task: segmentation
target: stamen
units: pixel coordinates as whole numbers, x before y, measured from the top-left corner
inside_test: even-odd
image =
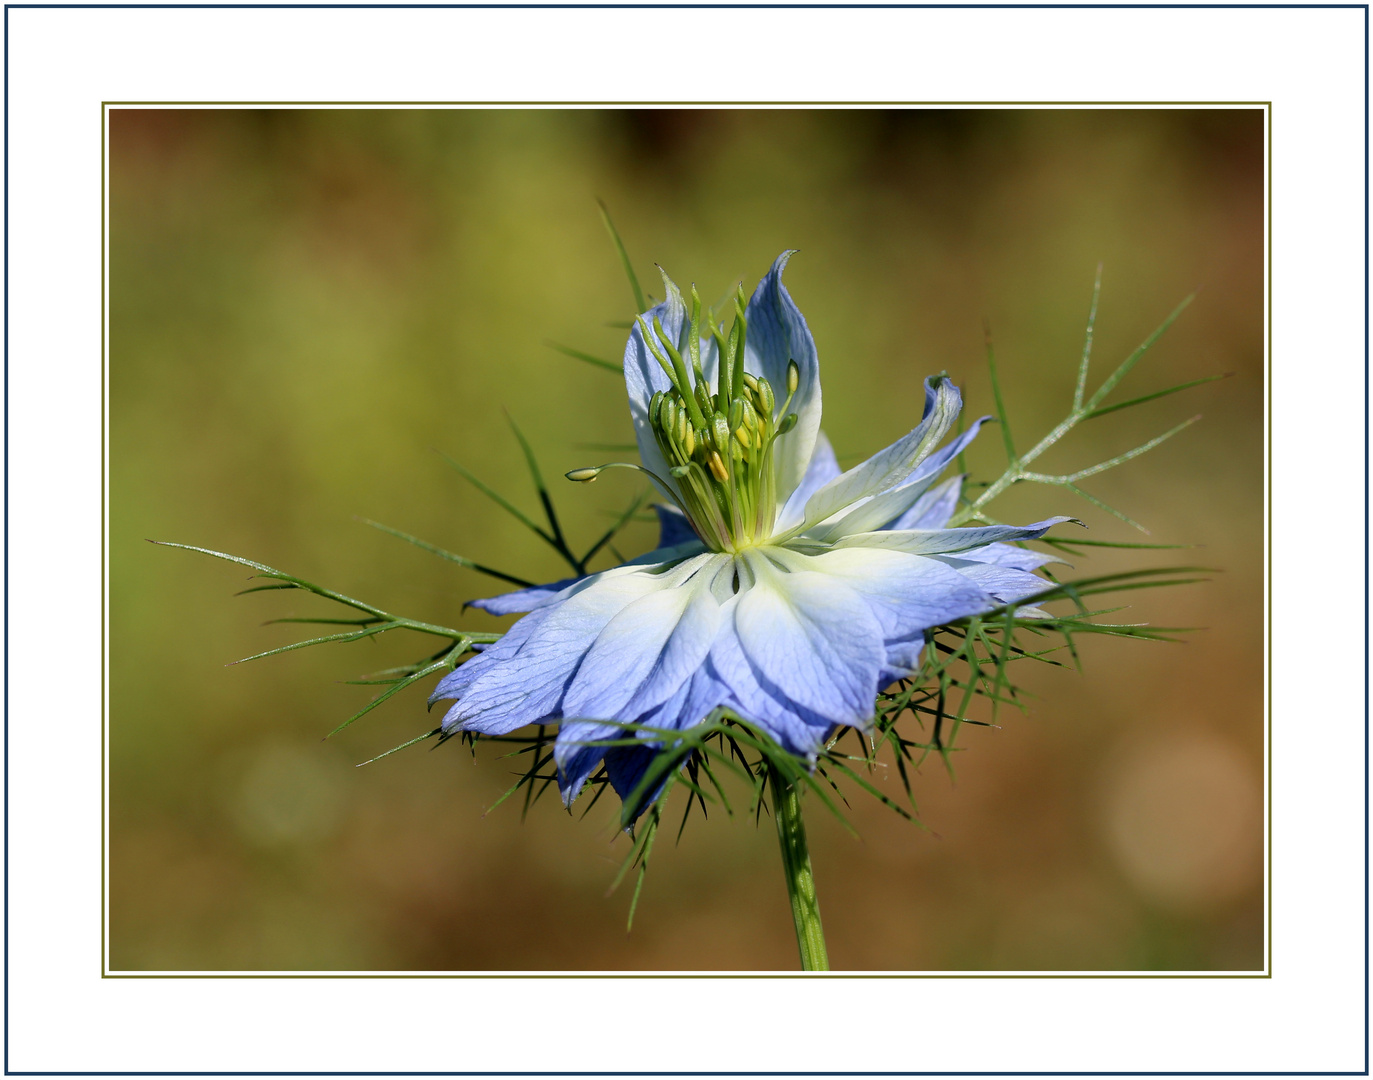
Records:
[[[769,380],[745,370],[748,325],[747,302],[741,283],[732,298],[735,317],[727,335],[722,332],[709,308],[704,309],[693,283],[689,322],[673,338],[666,333],[660,318],[639,317],[638,324],[647,346],[667,375],[671,388],[652,394],[647,417],[665,461],[675,499],[707,546],[716,551],[742,551],[769,539],[776,519],[775,441],[795,428],[799,418],[788,410],[799,383],[799,367],[791,360],[786,377],[788,396],[779,409]],[[713,389],[707,382],[701,364],[701,333],[713,336],[718,350],[718,373]],[[602,468],[574,470],[568,477],[585,483],[593,480]]]

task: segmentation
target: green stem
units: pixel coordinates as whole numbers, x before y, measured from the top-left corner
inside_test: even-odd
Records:
[[[799,787],[788,783],[774,767],[768,772],[785,878],[792,909],[802,967],[805,971],[829,971],[829,965],[802,813]]]

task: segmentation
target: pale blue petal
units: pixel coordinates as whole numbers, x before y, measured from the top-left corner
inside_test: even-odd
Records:
[[[897,531],[943,529],[956,511],[965,475],[958,475],[929,490],[901,516],[887,525],[884,529]]]
[[[565,716],[613,718],[656,668],[683,615],[693,591],[684,587],[650,592],[624,607],[603,628],[588,651],[563,699]]]
[[[982,426],[993,418],[984,416],[973,421],[966,431],[960,434],[945,446],[931,454],[913,470],[910,478],[901,485],[902,487],[919,481],[936,477],[956,459],[978,435]]]
[[[731,689],[721,680],[708,662],[703,662],[670,698],[635,721],[647,727],[661,729],[684,730],[700,723],[717,707],[729,705],[733,699]],[[639,737],[652,742],[656,737],[650,732],[641,732]],[[726,626],[729,617],[721,609],[721,630]],[[717,631],[711,647],[721,634]]]
[[[998,565],[1026,571],[1031,571],[1050,563],[1065,561],[1055,555],[1022,548],[1006,543],[993,543],[986,546],[962,552],[957,556],[961,559]]]
[[[1067,517],[1055,517],[1026,527],[1003,526],[999,525],[937,530],[878,531],[851,535],[838,540],[835,547],[889,548],[917,554],[956,554],[995,542],[1039,538],[1054,525],[1073,520]]]
[[[938,476],[975,437],[986,418],[981,418],[968,430],[948,445],[927,458],[898,486],[860,502],[838,519],[812,529],[807,535],[825,542],[831,542],[845,535],[893,527],[890,523],[907,512],[931,487]]]
[[[502,662],[484,664],[481,673],[466,686],[456,706],[445,719],[446,730],[457,728],[502,735],[519,727],[557,717],[563,693],[581,661],[609,620],[644,595],[670,587],[674,571],[657,574],[636,568],[620,568],[573,586],[569,597],[526,616],[515,628],[531,618],[540,621],[513,657],[502,657]],[[491,651],[469,663],[488,661]]]
[[[794,250],[782,252],[758,285],[747,307],[748,327],[745,354],[745,371],[767,378],[774,392],[778,419],[787,394],[787,373],[789,363],[794,360],[799,370],[798,387],[788,410],[799,415],[796,427],[774,445],[777,479],[776,495],[779,502],[785,501],[801,481],[815,446],[821,417],[821,391],[815,343],[804,318],[782,283],[782,273]]]
[[[733,623],[733,615],[739,600],[736,595],[723,608],[726,619],[706,665],[707,678],[729,689],[729,699],[723,703],[759,727],[785,750],[813,762],[835,722],[827,717],[820,716],[788,697],[786,690],[771,683],[750,662],[744,652]]]
[[[1055,584],[1031,573],[1009,567],[935,555],[926,561],[940,561],[952,568],[962,577],[983,589],[1002,604],[1011,603],[1052,589]]]
[[[599,633],[566,693],[562,707],[566,715],[632,720],[668,700],[698,669],[708,653],[721,619],[719,605],[711,592],[714,576],[732,558],[727,555],[704,555],[675,569],[670,576],[679,583],[644,595],[618,612]]]
[[[652,506],[659,520],[660,528],[659,549],[668,548],[678,545],[690,543],[699,539],[685,514],[674,506],[657,503]]]
[[[811,459],[801,482],[786,500],[776,522],[774,531],[779,533],[791,529],[803,521],[805,504],[814,493],[841,473],[832,446],[823,431],[818,431]]]
[[[756,548],[745,552],[743,559],[754,580],[740,594],[734,614],[734,628],[747,659],[766,683],[784,692],[790,700],[835,724],[865,724],[872,716],[877,677],[883,654],[881,628],[865,600],[833,576],[809,571],[788,572],[776,566]]]
[[[439,682],[428,700],[430,707],[437,701],[457,697],[481,674],[517,655],[520,649],[550,612],[546,609],[541,609],[516,622],[498,641],[484,648],[476,655],[467,660]]]
[[[633,729],[616,723],[578,719],[564,722],[559,731],[555,751],[561,793],[565,803],[570,804],[604,756],[614,786],[622,798],[631,793],[644,769],[665,742],[651,731]],[[616,718],[624,724],[640,725],[644,728],[682,730],[700,724],[717,706],[732,704],[733,697],[729,689],[714,674],[709,664],[700,664],[666,701],[640,715],[631,715],[633,702]],[[644,749],[605,745],[634,736],[645,743]],[[627,763],[640,762],[628,787],[622,783]],[[657,797],[662,785],[638,806],[635,816]]]
[[[861,500],[893,488],[909,477],[945,436],[956,418],[961,406],[961,398],[956,387],[946,378],[926,380],[926,406],[922,422],[908,434],[861,464],[849,470],[820,488],[806,503],[803,529],[810,529]]]
[[[475,607],[497,616],[534,611],[549,602],[565,589],[584,579],[580,577],[572,577],[548,584],[535,586],[491,597],[469,601],[466,606]]]

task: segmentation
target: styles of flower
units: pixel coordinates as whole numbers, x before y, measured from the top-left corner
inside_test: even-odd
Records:
[[[745,305],[741,288],[727,333],[703,308],[693,286],[688,302],[665,274],[666,300],[638,317],[625,349],[624,372],[642,466],[669,504],[657,506],[662,530],[658,548],[615,569],[473,602],[491,614],[523,614],[503,637],[442,679],[430,700],[452,700],[441,730],[503,735],[529,724],[559,724],[554,753],[562,797],[570,804],[601,762],[620,797],[630,797],[669,731],[688,729],[722,708],[750,722],[795,756],[812,763],[835,727],[870,725],[879,690],[918,671],[930,629],[1026,599],[1050,586],[1032,572],[1054,558],[1010,543],[1040,537],[1063,516],[1024,526],[946,527],[958,504],[963,477],[939,478],[977,433],[985,417],[942,446],[962,408],[959,391],[946,377],[927,379],[921,420],[909,433],[861,464],[842,473],[821,427],[821,389],[815,341],[781,279],[790,251],[780,255]],[[603,467],[570,472],[572,480],[594,480]]]

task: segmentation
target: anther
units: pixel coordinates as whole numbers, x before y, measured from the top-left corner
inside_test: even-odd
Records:
[[[778,426],[777,435],[784,435],[791,431],[796,425],[798,421],[798,414],[790,412]]]
[[[565,474],[567,479],[580,483],[588,483],[596,480],[602,470],[599,468],[592,467],[590,468],[581,468],[570,471]]]
[[[723,483],[727,482],[729,478],[729,474],[724,462],[719,453],[713,450],[708,459],[708,464],[712,474],[718,482]]]
[[[712,434],[715,448],[720,451],[725,451],[731,436],[730,427],[725,417],[721,413],[716,413],[712,421]]]
[[[761,376],[757,381],[757,386],[761,407],[761,414],[768,419],[772,418],[775,405],[774,393],[768,380]]]
[[[799,368],[794,359],[789,360],[787,372],[787,385],[789,394],[794,394],[799,384]]]

